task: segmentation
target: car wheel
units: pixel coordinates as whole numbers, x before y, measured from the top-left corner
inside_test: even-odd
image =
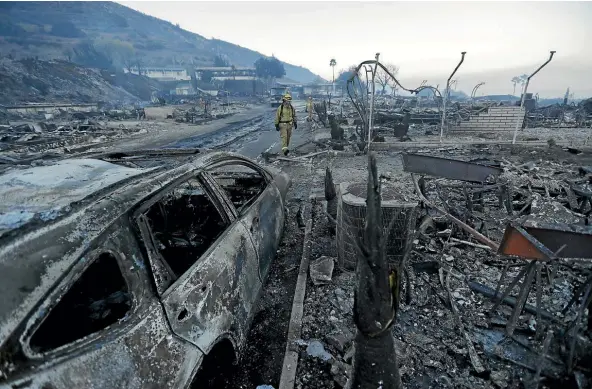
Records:
[[[204,359],[189,389],[205,389],[226,388],[230,386],[232,377],[234,376],[238,366],[233,348],[230,341],[222,341],[216,345]]]

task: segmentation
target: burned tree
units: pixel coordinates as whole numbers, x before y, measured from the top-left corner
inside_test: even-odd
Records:
[[[327,214],[329,221],[329,230],[331,235],[335,235],[336,230],[337,210],[338,199],[331,171],[328,166],[326,169],[324,186],[325,188],[325,199],[327,202]]]
[[[369,170],[367,194],[367,211],[364,240],[359,243],[357,266],[356,270],[358,282],[354,299],[354,320],[358,330],[355,339],[355,351],[353,361],[352,375],[346,388],[353,389],[374,389],[378,387],[385,389],[398,389],[402,387],[396,356],[394,341],[391,331],[391,327],[395,320],[398,295],[398,279],[396,275],[389,277],[389,267],[386,256],[385,243],[383,234],[379,177],[377,171],[375,154],[371,154],[369,158]]]
[[[323,125],[323,126],[327,127],[328,123],[327,121],[328,117],[327,112],[327,106],[326,101],[323,100],[321,103],[315,103],[313,107],[316,114],[317,114],[320,121]]]
[[[397,86],[394,80],[389,74],[389,73],[395,76],[397,75],[399,69],[396,65],[390,64],[385,64],[386,70],[378,67],[376,74],[376,81],[381,87],[381,93],[379,94],[385,95],[387,86],[390,87]]]

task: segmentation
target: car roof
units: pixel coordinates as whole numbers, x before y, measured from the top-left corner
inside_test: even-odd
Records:
[[[123,166],[97,159],[67,159],[48,166],[39,166],[26,169],[17,169],[9,171],[0,176],[0,236],[11,230],[17,229],[34,220],[45,222],[50,221],[68,212],[72,204],[80,201],[112,185],[154,169],[150,168],[143,169]]]

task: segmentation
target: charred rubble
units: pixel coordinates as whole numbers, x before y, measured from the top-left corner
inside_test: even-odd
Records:
[[[383,185],[399,188],[401,200],[418,199],[416,223],[411,227],[401,290],[399,313],[393,331],[403,384],[408,388],[440,387],[495,388],[586,388],[592,386],[592,372],[589,367],[592,360],[592,266],[590,260],[592,231],[589,226],[592,171],[585,164],[540,159],[499,151],[496,156],[478,147],[470,150],[429,153],[407,153],[414,161],[400,157],[407,174],[389,171],[398,157],[380,155],[384,170],[380,168]],[[302,338],[296,345],[300,351],[296,388],[344,388],[351,373],[355,327],[352,314],[355,273],[341,265],[335,231],[340,229],[333,203],[343,194],[326,189],[327,205],[316,204],[310,274],[312,279],[305,299]],[[361,176],[354,174],[353,159],[349,156],[347,168],[340,166],[339,158],[330,163],[335,167],[326,174],[326,186]],[[443,160],[433,164],[434,154]],[[470,157],[480,150],[481,158]],[[559,148],[553,152],[566,153]]]

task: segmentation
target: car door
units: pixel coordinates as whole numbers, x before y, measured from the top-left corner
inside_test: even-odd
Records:
[[[188,381],[196,365],[204,355],[197,347],[176,337],[172,337],[164,310],[150,287],[149,273],[140,257],[141,253],[127,218],[123,218],[111,226],[81,254],[59,283],[32,315],[21,338],[22,349],[28,363],[37,364],[35,369],[26,370],[15,381],[0,383],[0,388],[38,388],[68,389],[73,388],[127,388],[134,389],[180,387]],[[142,368],[159,365],[161,369]]]
[[[250,233],[258,255],[259,265],[259,275],[262,282],[266,279],[271,264],[276,255],[284,224],[284,211],[280,192],[269,175],[258,166],[241,160],[230,162],[208,169],[208,174],[225,193],[227,198],[234,206],[238,217],[241,222]]]
[[[256,298],[254,291],[260,289],[257,255],[247,230],[223,205],[216,188],[210,188],[202,177],[192,176],[147,202],[138,218],[143,239],[146,244],[151,266],[166,314],[173,331],[179,336],[191,342],[207,353],[219,338],[229,334],[237,342],[242,342],[246,336],[249,316]],[[194,242],[201,246],[196,250]]]

